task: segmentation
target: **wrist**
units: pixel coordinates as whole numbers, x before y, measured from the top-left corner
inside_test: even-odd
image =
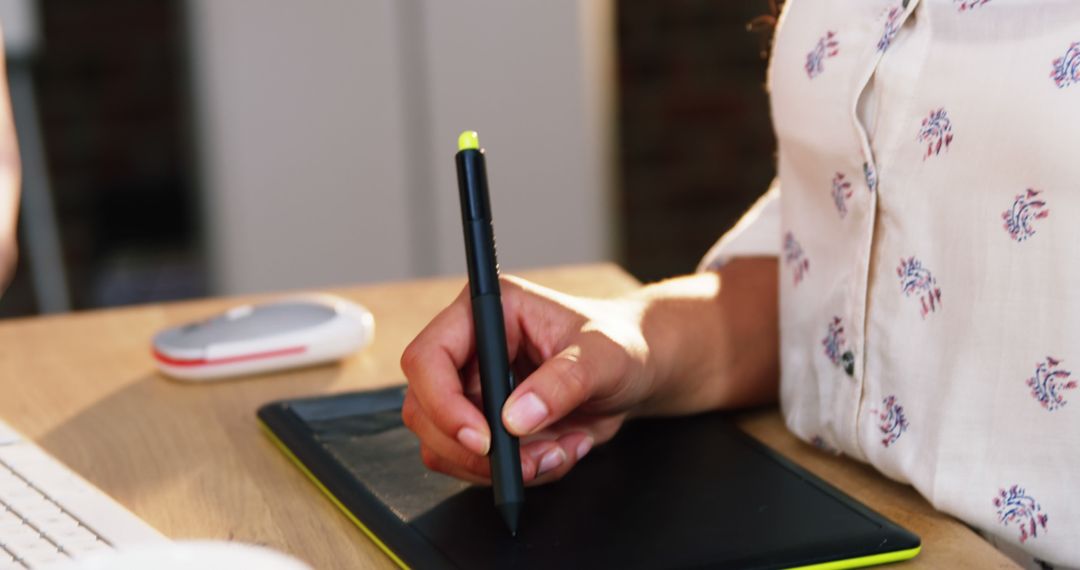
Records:
[[[773,257],[734,260],[719,272],[707,272],[673,279],[645,287],[633,295],[641,301],[640,327],[647,350],[644,368],[651,384],[650,395],[641,406],[642,414],[686,414],[722,408],[744,407],[775,401],[778,389],[778,342],[777,263]]]
[[[705,273],[680,277],[645,286],[628,296],[628,302],[636,304],[638,325],[647,350],[642,361],[642,375],[649,388],[648,396],[639,407],[641,415],[663,415],[693,411],[702,404],[697,384],[709,367],[707,361],[713,353],[717,330],[710,321],[715,320],[715,300],[719,291],[719,280],[716,274]]]

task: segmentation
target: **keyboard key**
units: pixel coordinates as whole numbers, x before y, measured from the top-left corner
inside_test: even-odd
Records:
[[[21,517],[12,512],[0,507],[0,542],[2,542],[2,537],[6,536],[13,529],[24,526],[24,523]]]
[[[32,568],[38,566],[42,566],[68,558],[49,544],[49,547],[41,546],[30,548],[19,548],[13,549],[15,555],[21,563]]]
[[[35,445],[16,435],[18,442],[5,444],[4,425],[0,421],[0,570],[13,564],[21,569],[38,567],[71,557],[111,549],[110,543],[135,544],[163,540],[160,535]],[[110,537],[108,541],[102,540],[91,527],[100,529]]]
[[[56,547],[39,535],[35,534],[34,536],[24,535],[17,537],[4,545],[5,547],[15,554],[19,558],[25,558],[26,554],[53,549]]]
[[[0,540],[4,545],[17,554],[15,548],[21,545],[28,545],[33,544],[42,539],[40,534],[30,526],[24,524],[16,527],[9,528],[5,534]]]
[[[67,526],[60,528],[54,532],[49,533],[59,540],[68,541],[91,540],[99,540],[98,536],[88,529],[77,524],[74,526]]]
[[[103,542],[97,540],[79,544],[65,544],[65,550],[70,556],[75,557],[83,556],[97,552],[112,549],[109,545]]]
[[[62,546],[64,550],[74,555],[101,550],[109,547],[107,543],[103,542],[91,533],[86,532],[83,534],[56,538],[57,542]]]
[[[13,505],[20,515],[29,520],[39,521],[41,520],[59,517],[63,514],[62,510],[54,503],[39,494],[33,495],[27,495],[20,499],[21,503],[14,503]]]
[[[68,559],[66,555],[56,550],[44,551],[34,553],[22,558],[23,562],[32,568],[43,567],[59,563]]]
[[[0,492],[17,492],[29,488],[29,486],[20,478],[6,469],[0,469]]]
[[[37,528],[43,533],[57,540],[62,540],[77,533],[80,529],[79,523],[74,519],[65,513],[60,512],[55,515],[35,520]]]

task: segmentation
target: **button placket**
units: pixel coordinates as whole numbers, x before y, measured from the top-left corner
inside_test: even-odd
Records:
[[[863,173],[869,196],[867,213],[861,235],[857,235],[859,242],[854,255],[856,264],[854,294],[850,300],[849,313],[851,317],[853,355],[845,354],[844,367],[851,379],[850,398],[840,403],[839,416],[846,425],[840,432],[849,440],[841,443],[844,448],[854,451],[856,457],[865,460],[865,455],[859,443],[858,430],[860,426],[859,412],[865,395],[866,349],[865,345],[868,310],[868,294],[874,233],[875,229],[880,181],[872,144],[866,127],[859,113],[860,105],[868,94],[868,87],[883,57],[919,4],[921,0],[904,0],[884,12],[877,22],[882,32],[881,39],[868,45],[860,75],[854,87],[856,95],[851,99],[850,118],[857,137],[863,160]],[[890,16],[890,11],[897,8],[902,10],[901,14]],[[895,26],[891,32],[889,26]]]

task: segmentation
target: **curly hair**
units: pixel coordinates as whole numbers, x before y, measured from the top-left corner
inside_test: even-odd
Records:
[[[769,9],[769,13],[758,16],[751,20],[747,25],[747,30],[759,34],[760,44],[760,52],[763,59],[768,59],[772,41],[772,35],[775,29],[779,15],[785,0],[768,0]]]

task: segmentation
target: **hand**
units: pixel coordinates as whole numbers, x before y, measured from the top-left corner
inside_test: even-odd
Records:
[[[503,277],[501,287],[509,355],[519,384],[502,409],[503,422],[511,434],[521,437],[521,462],[525,484],[534,485],[561,478],[596,445],[611,439],[631,410],[649,396],[653,382],[647,364],[649,350],[640,328],[642,303],[629,299],[615,301],[574,298],[519,279]],[[423,462],[431,469],[477,483],[490,484],[489,458],[490,431],[480,408],[480,382],[476,360],[470,300],[467,288],[408,345],[400,361],[409,384],[402,412],[404,422],[420,439]]]
[[[652,284],[614,301],[575,298],[514,278],[502,279],[502,296],[509,355],[517,378],[524,380],[510,396],[501,413],[509,432],[522,437],[522,470],[526,484],[544,483],[562,477],[594,446],[610,439],[629,415],[672,415],[767,404],[777,400],[778,346],[777,260],[771,257],[734,260],[717,273],[696,274]],[[488,484],[490,432],[480,408],[480,381],[476,363],[470,300],[466,289],[407,346],[400,363],[410,384],[402,411],[404,422],[420,438],[422,458],[429,468],[475,482]]]

